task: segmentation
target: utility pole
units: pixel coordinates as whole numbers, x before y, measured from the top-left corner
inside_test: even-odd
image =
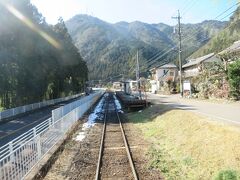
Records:
[[[137,49],[136,65],[136,80],[138,83],[139,79],[139,58],[138,60],[139,56],[139,53]]]
[[[139,93],[140,99],[141,97],[140,87],[139,76],[139,51],[137,50],[136,66],[136,76],[137,86],[137,90]]]
[[[183,97],[183,88],[182,73],[182,50],[181,35],[181,18],[179,10],[178,11],[178,16],[176,17],[172,17],[173,19],[177,19],[178,21],[178,28],[179,44],[179,69],[180,73],[179,75],[180,79],[179,77],[180,81],[180,89],[181,97]]]

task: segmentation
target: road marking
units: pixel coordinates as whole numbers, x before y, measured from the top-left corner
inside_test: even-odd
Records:
[[[196,105],[187,103],[180,101],[183,99],[179,99],[168,102],[164,101],[164,99],[161,99],[161,96],[163,95],[155,95],[158,97],[150,97],[149,99],[157,101],[159,104],[163,104],[168,106],[174,108],[185,110],[193,112],[200,114],[201,114],[210,118],[213,118],[214,121],[214,118],[222,121],[226,123],[230,123],[238,125],[240,125],[240,122],[235,120],[232,120],[218,116],[207,113],[202,112],[198,110],[197,111],[198,107]],[[208,102],[207,101],[204,103],[210,103],[216,105],[223,105],[218,103]],[[188,100],[194,100],[191,102],[195,102],[198,103],[198,101],[193,99],[185,99]],[[181,107],[181,105],[188,106],[190,107]],[[167,97],[171,98],[171,96],[164,96],[162,97]],[[191,108],[195,108],[196,110],[191,109]]]
[[[240,125],[240,122],[236,121],[235,121],[221,117],[217,116],[202,112],[198,111],[192,111],[206,116],[213,118],[216,118],[224,121],[229,122]]]

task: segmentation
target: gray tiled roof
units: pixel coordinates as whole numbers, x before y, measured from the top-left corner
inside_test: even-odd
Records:
[[[176,68],[178,67],[174,64],[166,64],[162,66],[157,67],[160,69],[171,68]]]
[[[214,56],[214,53],[212,53],[207,55],[194,59],[193,59],[189,62],[183,65],[183,68],[189,67],[195,65],[196,65]]]
[[[240,39],[239,41],[235,41],[232,45],[221,52],[219,54],[229,53],[233,52],[240,51]]]

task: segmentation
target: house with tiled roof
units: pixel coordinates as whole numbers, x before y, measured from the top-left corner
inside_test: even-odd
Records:
[[[156,92],[163,89],[163,85],[164,86],[166,82],[170,81],[175,82],[177,80],[178,74],[178,67],[176,65],[172,64],[164,64],[166,65],[159,66],[151,69],[150,71],[152,75],[152,79],[150,83],[152,84],[152,92]]]
[[[188,62],[182,66],[183,74],[184,77],[186,78],[193,77],[199,75],[204,68],[208,63],[217,62],[221,62],[221,59],[217,57],[214,53],[213,53],[200,57],[193,59],[188,60]]]
[[[240,39],[239,41],[235,41],[232,45],[220,52],[219,55],[228,54],[240,54]]]
[[[237,59],[239,59],[240,55],[240,40],[238,41],[236,41],[230,46],[219,53],[218,52],[218,57],[223,61],[225,66],[225,71],[227,68],[227,64],[232,62],[236,60]]]

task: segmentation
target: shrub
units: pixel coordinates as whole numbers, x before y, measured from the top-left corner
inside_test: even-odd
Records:
[[[230,86],[232,98],[233,96],[235,99],[239,99],[240,95],[240,60],[238,60],[233,63],[229,65],[228,71],[228,75]]]
[[[215,179],[216,180],[238,180],[238,176],[236,171],[232,170],[224,170],[220,171]]]

